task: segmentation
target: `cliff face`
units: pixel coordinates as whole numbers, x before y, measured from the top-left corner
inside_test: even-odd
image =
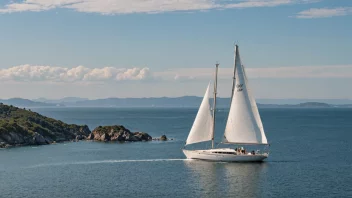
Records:
[[[72,124],[67,124],[61,121],[46,117],[34,112],[28,110],[6,105],[0,104],[0,147],[6,147],[14,145],[36,145],[49,144],[54,141],[58,142],[63,141],[68,141],[78,139],[83,139],[90,134],[89,127],[85,125],[81,126]]]
[[[152,138],[149,134],[141,132],[131,132],[123,126],[121,125],[115,125],[113,126],[100,126],[94,129],[90,135],[89,134],[88,139],[92,140],[101,141],[132,141],[130,142],[137,141],[148,141],[152,140]]]

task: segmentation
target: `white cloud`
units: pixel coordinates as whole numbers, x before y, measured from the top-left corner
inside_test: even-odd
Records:
[[[35,11],[33,12],[44,11],[59,8],[63,8],[72,9],[79,12],[97,13],[104,14],[118,14],[141,13],[154,13],[178,11],[208,10],[213,9],[243,8],[256,7],[270,7],[301,3],[311,3],[321,1],[319,0],[23,0],[18,3],[13,2],[6,4],[4,8],[0,8],[0,13],[8,13],[28,11]]]
[[[340,16],[351,15],[352,13],[352,7],[339,7],[337,8],[314,8],[302,11],[296,14],[298,15],[294,16],[297,18],[325,18],[329,17]]]
[[[70,68],[63,67],[43,66],[22,65],[0,70],[0,81],[39,81],[62,82],[80,82],[103,81],[114,81],[137,80],[145,80],[153,77],[151,73],[150,74],[149,68],[133,68],[129,69],[123,68],[106,67],[102,68],[96,68],[92,69],[81,66]]]
[[[163,71],[151,72],[149,68],[117,68],[113,67],[95,68],[87,68],[83,66],[78,66],[73,68],[46,66],[21,65],[5,69],[0,70],[0,81],[30,82],[62,82],[73,83],[82,82],[86,83],[93,82],[106,82],[129,81],[157,80],[162,81],[184,81],[213,80],[214,76],[214,68],[185,68],[171,69]],[[246,71],[249,78],[305,78],[352,78],[352,65],[333,65],[329,66],[310,66],[288,67],[264,68],[246,68]],[[233,70],[232,68],[221,68],[220,66],[218,78],[228,80],[232,78]]]
[[[128,69],[124,71],[120,72],[117,73],[116,80],[141,80],[145,79],[150,76],[149,68],[141,68],[143,69],[137,68],[131,68],[133,69]]]
[[[287,5],[301,3],[313,3],[321,1],[319,0],[249,0],[245,1],[242,1],[238,3],[234,3],[228,4],[223,7],[228,8],[241,8],[260,7],[273,7],[283,5]]]

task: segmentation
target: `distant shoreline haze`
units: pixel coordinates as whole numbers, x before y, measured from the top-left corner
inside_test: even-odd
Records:
[[[184,96],[182,97],[169,97],[147,98],[115,98],[95,99],[91,100],[86,98],[70,97],[59,99],[49,99],[41,98],[33,100],[20,98],[0,99],[0,103],[22,107],[199,107],[202,97],[192,96]],[[352,100],[346,99],[256,99],[259,108],[272,107],[270,108],[289,107],[352,107]],[[222,108],[229,107],[230,102],[230,98],[217,98],[217,107]]]

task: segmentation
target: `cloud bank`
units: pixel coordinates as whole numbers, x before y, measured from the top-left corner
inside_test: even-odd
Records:
[[[0,8],[0,13],[9,13],[29,11],[35,12],[44,11],[60,8],[71,9],[75,11],[88,13],[111,14],[149,13],[157,13],[179,11],[190,11],[203,10],[220,9],[239,8],[262,7],[271,7],[285,5],[304,3],[311,3],[318,2],[321,0],[23,0],[19,1],[11,1],[2,8]]]
[[[336,8],[314,8],[303,11],[298,13],[295,17],[298,18],[310,19],[315,18],[325,18],[337,16],[342,16],[351,15],[352,13],[352,7],[340,7]]]
[[[148,68],[116,68],[112,67],[96,68],[93,69],[84,67],[85,66],[79,66],[72,68],[61,67],[45,66],[20,65],[5,69],[0,70],[0,81],[17,81],[21,82],[32,81],[39,81],[62,82],[76,82],[107,81],[114,81],[137,80],[145,80],[151,78],[151,74]]]
[[[5,69],[0,70],[0,81],[4,82],[8,81],[17,82],[49,82],[80,83],[109,82],[158,80],[156,82],[169,81],[179,82],[186,81],[212,80],[214,76],[214,68],[181,68],[152,72],[148,67],[140,68],[118,68],[114,67],[92,68],[87,68],[83,66],[78,66],[73,68],[49,66],[20,65]],[[272,79],[293,78],[352,78],[352,65],[332,65],[328,66],[310,66],[288,67],[258,68],[246,68],[246,72],[249,78],[259,78],[263,79],[268,78]],[[233,68],[221,68],[220,66],[218,78],[224,80],[232,80]]]

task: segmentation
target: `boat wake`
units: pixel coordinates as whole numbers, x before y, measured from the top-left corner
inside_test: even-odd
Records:
[[[83,165],[96,164],[100,164],[119,163],[126,163],[137,162],[135,163],[144,162],[159,162],[178,161],[186,161],[191,159],[142,159],[140,160],[106,160],[88,161],[72,162],[60,163],[56,163],[40,164],[28,167],[26,168],[37,168],[41,167],[58,166],[77,165]]]

